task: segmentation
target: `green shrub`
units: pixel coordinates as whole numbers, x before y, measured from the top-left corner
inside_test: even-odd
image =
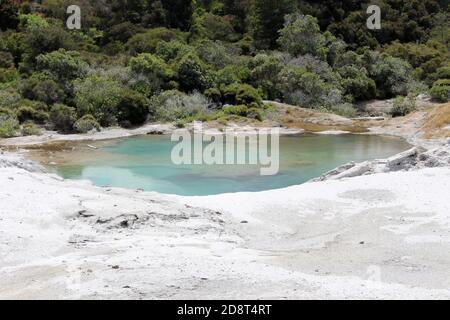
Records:
[[[48,105],[61,102],[65,99],[65,93],[56,82],[43,76],[39,74],[36,74],[28,79],[24,80],[21,85],[20,89],[23,97],[31,100],[35,100],[44,102]]]
[[[259,107],[262,106],[262,99],[259,93],[256,89],[249,85],[245,84],[241,85],[240,85],[236,93],[236,99],[237,103],[255,106],[255,107]]]
[[[247,106],[243,105],[234,105],[232,106],[226,106],[222,109],[225,114],[230,115],[235,115],[243,117],[247,117],[247,116],[249,112],[249,108]]]
[[[74,108],[61,104],[56,104],[51,107],[50,113],[50,120],[53,124],[55,129],[61,132],[65,133],[72,132],[74,124],[76,120],[76,112]]]
[[[39,55],[36,59],[37,61],[37,67],[39,70],[47,72],[54,80],[59,81],[73,80],[75,79],[84,77],[86,75],[88,66],[86,62],[83,61],[79,52],[75,51],[67,51],[64,49],[59,49],[59,50],[44,54]]]
[[[250,105],[254,107],[262,107],[262,99],[259,93],[256,89],[251,86],[247,84],[233,83],[233,84],[223,87],[222,92],[223,102],[230,104],[241,104]]]
[[[4,108],[0,108],[0,136],[1,138],[5,138],[14,137],[16,134],[16,132],[19,127],[19,123],[15,115],[11,110]]]
[[[106,127],[117,124],[117,107],[120,101],[123,90],[119,83],[107,77],[93,75],[81,81],[77,81],[75,87],[76,94],[75,99],[77,110],[79,116],[90,114],[94,116],[101,126]]]
[[[206,97],[215,103],[216,103],[220,102],[221,98],[221,93],[219,89],[215,88],[210,88],[206,90],[204,94],[205,94]]]
[[[199,58],[195,53],[188,53],[180,60],[177,66],[177,75],[181,88],[185,91],[190,92],[194,90],[198,90],[202,91],[207,88],[210,83],[210,73],[208,72],[207,67]]]
[[[407,97],[408,98],[402,97],[398,97],[394,99],[394,101],[393,106],[390,112],[391,117],[395,117],[404,116],[411,112],[415,110],[415,100],[411,98]]]
[[[277,87],[277,83],[278,75],[282,70],[284,65],[282,62],[280,57],[276,56],[270,56],[266,54],[257,54],[250,62],[251,74],[251,84],[256,88],[260,88],[264,94],[266,98],[272,100],[280,98],[281,94]]]
[[[163,59],[148,53],[143,53],[131,59],[129,64],[132,71],[139,80],[133,85],[139,91],[147,95],[154,93],[163,88],[173,75],[173,72]]]
[[[248,109],[247,118],[255,119],[259,121],[263,121],[263,112],[260,108],[256,108],[252,107]]]
[[[352,104],[348,103],[340,103],[342,104],[333,105],[329,107],[330,111],[339,115],[350,118],[353,117],[355,117],[357,112],[356,111]]]
[[[120,101],[117,106],[117,111],[118,113],[117,118],[120,124],[126,127],[143,124],[147,119],[149,112],[149,102],[147,98],[143,95],[137,92],[127,89],[122,92],[120,99]]]
[[[40,135],[42,134],[41,129],[32,122],[30,121],[26,121],[22,126],[21,130],[22,136]]]
[[[232,115],[254,119],[261,121],[263,120],[263,111],[259,108],[249,107],[245,105],[236,105],[234,106],[227,106],[222,109],[224,114],[228,115]]]
[[[186,54],[193,49],[191,47],[183,42],[178,40],[174,40],[169,42],[165,42],[163,41],[158,43],[156,51],[156,55],[164,60],[164,61],[169,62],[179,58]]]
[[[441,102],[445,102],[449,100],[450,98],[450,79],[440,79],[442,80],[438,80],[435,82],[430,90],[430,94],[432,97],[434,99]]]
[[[91,131],[95,129],[100,132],[100,125],[97,121],[92,115],[88,114],[79,119],[75,122],[73,127],[77,132],[82,133],[86,133]]]
[[[15,105],[16,111],[16,115],[20,123],[23,123],[27,121],[32,121],[41,124],[43,124],[49,120],[49,115],[47,112],[48,108],[46,104],[36,101],[32,101],[24,99],[20,101]]]
[[[6,89],[0,90],[0,107],[10,107],[17,103],[17,102],[21,100],[21,96],[20,95],[15,89],[10,88]]]
[[[0,52],[0,68],[8,69],[14,67],[14,58],[9,52],[1,51]]]
[[[20,123],[23,123],[27,121],[32,120],[34,119],[35,111],[32,107],[27,106],[23,106],[16,110],[17,117]]]
[[[436,73],[438,79],[450,79],[450,66],[444,66],[446,67],[442,67],[437,70]]]
[[[195,92],[189,95],[183,93],[176,90],[169,90],[171,91],[166,91],[152,98],[150,102],[150,112],[153,117],[158,120],[171,121],[175,121],[189,117],[198,116],[199,114],[208,113],[209,100],[204,96],[199,93]]]
[[[0,68],[0,83],[6,83],[14,81],[19,79],[20,76],[19,75],[18,71],[14,68],[10,68],[6,69],[4,68]]]
[[[155,53],[158,45],[161,42],[169,42],[173,40],[183,40],[184,36],[180,31],[176,30],[168,29],[163,27],[161,28],[157,28],[151,29],[144,33],[140,33],[135,35],[128,40],[126,46],[132,55],[148,52],[149,53]]]

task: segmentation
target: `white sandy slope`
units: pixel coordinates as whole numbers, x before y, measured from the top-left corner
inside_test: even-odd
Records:
[[[0,298],[55,299],[154,299],[159,298],[202,299],[251,299],[376,298],[381,299],[412,298],[450,298],[450,168],[432,168],[409,172],[383,173],[337,181],[316,182],[274,191],[232,194],[206,197],[175,197],[137,191],[94,187],[86,182],[65,181],[52,175],[28,171],[30,167],[18,168],[13,155],[0,166]]]

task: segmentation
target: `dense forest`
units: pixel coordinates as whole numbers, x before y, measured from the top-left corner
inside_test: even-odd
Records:
[[[262,120],[270,107],[262,100],[275,100],[295,105],[351,116],[355,114],[355,103],[366,100],[413,96],[427,91],[436,100],[445,101],[449,98],[450,80],[449,38],[450,34],[449,3],[445,0],[375,0],[371,1],[347,0],[124,0],[46,0],[36,1],[0,0],[0,137],[38,134],[41,128],[54,129],[63,132],[84,132],[114,125],[126,127],[138,126],[147,121],[174,121],[180,126],[195,119],[225,121],[234,117],[247,117]],[[368,4],[377,4],[381,9],[381,30],[369,30],[366,25]],[[66,26],[67,8],[70,4],[81,7],[81,30],[71,30]],[[400,115],[410,110],[403,106]]]

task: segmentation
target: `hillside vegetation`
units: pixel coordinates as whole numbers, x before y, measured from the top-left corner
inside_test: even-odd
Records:
[[[272,110],[262,100],[271,100],[346,116],[354,116],[356,102],[405,96],[405,101],[420,93],[429,92],[435,100],[445,102],[449,99],[450,83],[449,37],[450,33],[448,1],[428,0],[381,0],[369,2],[380,6],[382,15],[382,29],[370,31],[366,26],[368,1],[246,0],[126,0],[93,1],[83,0],[50,0],[34,1],[2,0],[0,7],[0,137],[10,137],[18,135],[38,134],[42,127],[63,132],[85,132],[115,125],[126,127],[138,126],[150,120],[176,122],[179,127],[192,120],[214,120],[225,122],[230,118],[243,117],[262,121]],[[68,30],[66,8],[77,4],[81,10],[81,30]],[[399,102],[400,114],[411,111]]]

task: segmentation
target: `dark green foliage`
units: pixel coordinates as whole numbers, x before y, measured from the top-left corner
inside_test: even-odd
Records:
[[[249,105],[253,107],[262,107],[262,99],[258,91],[250,85],[238,83],[234,83],[229,85],[222,88],[222,92],[223,102],[227,104],[238,104]]]
[[[107,31],[105,35],[105,39],[106,43],[115,41],[119,41],[123,43],[127,42],[129,39],[141,31],[141,28],[140,28],[134,24],[128,21],[126,21],[113,26],[108,30]]]
[[[73,79],[81,78],[85,76],[87,72],[87,63],[83,61],[79,52],[73,51],[67,51],[64,49],[60,49],[50,53],[39,55],[36,60],[37,60],[37,67],[38,69],[47,73],[54,79],[58,81],[75,80]]]
[[[95,129],[95,130],[100,131],[100,125],[92,115],[88,114],[86,115],[85,115],[79,119],[74,123],[73,127],[77,132],[82,133],[87,133]]]
[[[442,79],[435,82],[430,90],[430,93],[433,98],[434,99],[441,102],[445,102],[449,100],[450,98],[450,79]]]
[[[18,71],[14,68],[4,69],[6,68],[0,68],[0,83],[6,83],[13,82],[19,79],[19,75]]]
[[[0,30],[14,29],[17,28],[19,22],[18,13],[18,2],[13,0],[3,0],[1,1],[0,2]]]
[[[248,118],[255,119],[259,121],[263,121],[263,113],[261,109],[253,107],[249,107],[245,105],[236,105],[234,106],[227,106],[223,108],[223,112],[228,115],[235,115]]]
[[[254,14],[254,23],[253,30],[254,38],[258,47],[263,48],[273,48],[277,45],[278,31],[283,27],[285,15],[292,13],[295,7],[295,1],[291,0],[254,0],[253,3],[252,10]]]
[[[260,89],[263,93],[266,99],[273,100],[280,98],[281,94],[277,87],[278,76],[284,66],[280,58],[275,56],[271,56],[264,54],[258,54],[252,60],[250,64],[251,71],[250,72],[251,82],[255,87]]]
[[[0,138],[5,138],[14,137],[16,134],[16,132],[19,127],[19,123],[17,119],[15,114],[9,109],[0,107]]]
[[[397,97],[394,101],[393,106],[390,112],[391,116],[393,117],[397,117],[404,116],[411,112],[416,108],[415,104],[415,100],[411,99],[408,96],[407,98],[403,97]]]
[[[36,74],[36,76],[33,76],[28,79],[24,80],[21,86],[21,93],[23,97],[27,99],[41,101],[47,104],[47,105],[51,105],[58,102],[59,103],[63,102],[65,98],[65,94],[56,81],[38,75],[40,74]]]
[[[181,58],[177,65],[177,77],[181,88],[185,91],[190,92],[194,90],[198,90],[202,91],[208,88],[210,82],[210,74],[208,70],[206,65],[202,62],[196,54],[192,53],[188,53]]]
[[[123,90],[121,94],[120,100],[117,106],[118,121],[122,126],[127,127],[139,125],[143,124],[147,119],[149,112],[149,102],[147,98],[143,95],[137,92],[130,90]]]
[[[173,30],[162,27],[161,28],[151,29],[144,33],[139,33],[135,35],[129,39],[126,46],[130,53],[134,55],[141,53],[155,53],[158,45],[161,41],[168,42],[175,40],[183,41],[184,36],[181,32],[177,30]]]
[[[32,121],[36,123],[43,124],[47,121],[49,120],[49,115],[46,111],[41,108],[40,108],[33,103],[31,102],[32,103],[27,103],[17,108],[16,113],[18,119],[20,123],[23,123],[27,121]]]
[[[56,130],[64,133],[68,133],[73,131],[73,126],[77,118],[75,108],[70,107],[62,104],[56,104],[51,107],[50,113],[50,120]]]
[[[0,51],[0,68],[4,68],[6,69],[14,67],[14,58],[11,53],[3,51]]]
[[[26,121],[22,126],[21,130],[22,136],[40,135],[41,133],[41,129],[32,122],[30,121]]]
[[[123,89],[119,83],[107,77],[101,76],[91,76],[81,81],[77,81],[75,88],[75,102],[78,115],[81,116],[88,114],[92,114],[100,124],[105,127],[117,124],[117,107],[120,101]]]

